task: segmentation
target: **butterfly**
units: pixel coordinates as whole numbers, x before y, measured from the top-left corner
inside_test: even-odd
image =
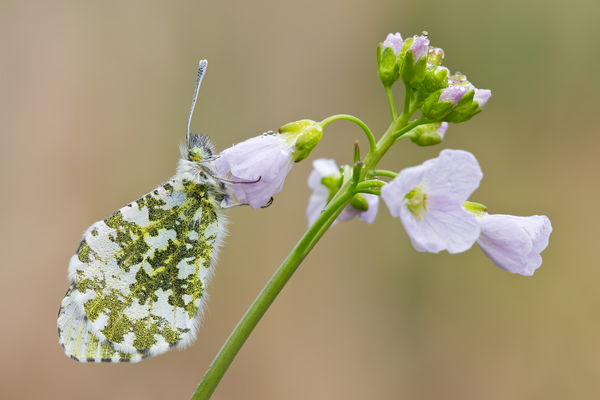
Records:
[[[206,298],[205,290],[214,268],[218,252],[226,233],[225,228],[227,221],[224,211],[231,203],[232,194],[227,180],[218,176],[215,164],[215,148],[207,136],[188,133],[200,85],[206,71],[207,61],[201,60],[199,66],[194,94],[188,121],[186,138],[175,176],[151,192],[122,208],[103,220],[96,222],[86,230],[75,254],[70,261],[68,269],[69,288],[61,304],[57,320],[59,341],[67,356],[81,362],[137,362],[145,358],[163,353],[176,346],[182,348],[193,341],[202,316]]]

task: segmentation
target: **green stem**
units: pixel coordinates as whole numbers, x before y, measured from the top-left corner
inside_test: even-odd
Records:
[[[408,85],[406,87],[405,93],[405,97],[403,114],[406,115],[413,114],[411,113],[410,112],[410,108],[411,102],[413,98],[413,92],[412,88]]]
[[[363,189],[361,190],[357,190],[357,194],[358,193],[372,194],[380,196],[381,194],[380,190],[378,189]]]
[[[419,119],[414,121],[409,124],[403,128],[394,133],[395,138],[394,142],[396,142],[406,137],[408,137],[403,135],[407,133],[416,127],[425,123],[426,123],[426,121],[423,117]]]
[[[304,259],[327,230],[355,193],[348,189],[345,193],[332,201],[308,230],[281,265],[252,304],[242,319],[238,324],[214,360],[191,398],[193,400],[205,400],[210,398],[216,387],[239,351],[264,314]]]
[[[398,176],[398,173],[386,170],[376,170],[374,171],[377,176],[382,176],[394,178]]]
[[[365,123],[359,119],[353,116],[345,114],[340,114],[329,117],[320,122],[321,127],[323,128],[330,123],[335,121],[342,120],[346,120],[352,122],[361,127],[367,136],[369,142],[370,152],[375,151],[376,147],[376,142],[374,137],[371,131]]]
[[[409,119],[414,111],[411,107],[405,108],[405,112],[391,123],[388,129],[381,139],[376,143],[371,131],[362,121],[355,117],[343,114],[333,116],[324,120],[319,124],[323,127],[336,120],[348,120],[360,126],[366,134],[369,140],[370,150],[362,163],[357,162],[352,169],[352,178],[350,178],[350,166],[344,174],[344,184],[317,219],[300,240],[272,277],[252,304],[217,355],[191,398],[193,400],[204,400],[209,399],[228,368],[243,345],[264,314],[304,259],[336,219],[350,200],[357,192],[362,179],[364,184],[359,191],[363,193],[379,194],[379,190],[370,188],[379,186],[381,181],[364,181],[365,177],[373,171],[380,160],[387,151],[395,142],[396,138],[419,124],[421,119],[408,124]]]
[[[356,190],[358,191],[371,188],[380,187],[384,186],[387,183],[382,181],[376,180],[369,180],[361,182],[357,185]]]
[[[386,93],[387,95],[391,110],[392,114],[393,120],[396,120],[398,118],[397,113],[397,111],[391,87],[387,86],[385,86]]]

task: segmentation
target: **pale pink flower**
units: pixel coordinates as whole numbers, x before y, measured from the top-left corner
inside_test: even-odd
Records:
[[[419,166],[403,169],[399,175],[381,189],[381,196],[388,206],[392,215],[400,218],[416,250],[436,253],[445,250],[451,253],[457,253],[465,251],[473,245],[480,235],[480,228],[476,217],[461,206],[478,186],[483,175],[476,159],[470,152],[445,149],[437,158],[429,160]]]
[[[540,253],[546,248],[549,242],[549,236],[552,231],[551,223],[546,216],[537,216],[523,217],[497,214],[493,215],[483,214],[477,218],[481,228],[481,233],[477,242],[482,250],[498,267],[509,272],[529,276],[533,275],[534,271],[542,265],[542,259]]]
[[[270,198],[281,190],[286,177],[293,165],[294,161],[293,155],[294,149],[278,134],[273,135],[258,136],[237,144],[223,151],[215,162],[219,175],[224,176],[231,172],[231,180],[235,182],[257,182],[248,184],[232,184],[232,190],[239,201],[247,203],[255,209],[259,208],[269,202]]]

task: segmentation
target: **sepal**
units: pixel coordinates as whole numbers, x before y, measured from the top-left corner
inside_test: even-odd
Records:
[[[438,121],[442,119],[448,115],[451,111],[455,104],[454,102],[449,100],[443,101],[439,101],[441,94],[442,96],[443,90],[441,89],[428,96],[423,103],[421,110],[424,117],[430,120]]]
[[[294,162],[299,162],[306,158],[322,138],[323,129],[317,122],[310,120],[299,120],[280,127],[278,131],[282,138],[294,149],[293,154]]]
[[[399,76],[399,70],[397,60],[397,56],[394,52],[393,48],[391,47],[384,46],[384,44],[380,43],[377,48],[377,52],[378,74],[384,86],[390,87],[398,80]]]

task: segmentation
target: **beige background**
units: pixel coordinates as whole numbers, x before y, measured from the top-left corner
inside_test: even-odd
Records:
[[[302,265],[248,341],[214,395],[214,399],[595,399],[600,391],[600,314],[598,243],[598,47],[600,6],[593,1],[360,1],[356,0],[151,2],[145,1],[0,1],[0,166],[1,170],[0,389],[1,399],[187,399],[244,311],[307,227],[304,212],[310,192],[305,183],[315,157],[331,157],[342,163],[351,160],[353,141],[367,144],[360,129],[345,121],[331,125],[310,158],[294,167],[273,206],[266,210],[232,209],[230,234],[210,290],[210,307],[195,345],[134,365],[82,365],[66,358],[57,342],[55,318],[67,285],[67,264],[85,228],[173,175],[185,129],[198,59],[210,61],[192,128],[210,135],[220,149],[293,120],[308,118],[319,120],[336,113],[352,113],[365,121],[379,137],[389,122],[388,102],[375,70],[375,49],[388,32],[400,31],[404,37],[428,30],[432,44],[446,50],[445,66],[463,72],[477,86],[494,92],[483,114],[468,123],[451,126],[442,145],[423,149],[404,142],[392,149],[380,166],[394,171],[420,163],[447,148],[467,149],[477,156],[486,177],[472,199],[487,205],[493,213],[549,215],[554,228],[542,267],[530,278],[509,274],[494,266],[477,247],[460,255],[418,253],[412,247],[399,220],[391,218],[385,205],[371,227],[356,221],[334,227]]]

